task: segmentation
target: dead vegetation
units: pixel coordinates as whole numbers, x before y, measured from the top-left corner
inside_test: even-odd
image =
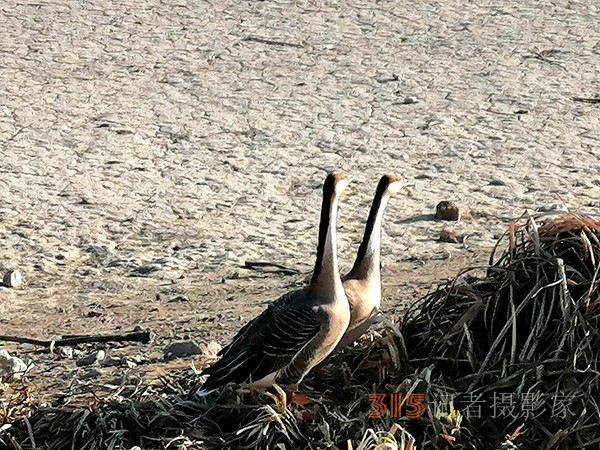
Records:
[[[203,398],[193,396],[199,380],[192,370],[174,373],[148,384],[129,378],[109,399],[97,399],[82,405],[22,407],[29,396],[20,394],[21,407],[3,405],[5,417],[14,421],[0,436],[0,443],[13,449],[64,449],[171,448],[184,449],[243,448],[283,449],[287,448],[410,449],[416,444],[421,449],[594,449],[600,441],[599,421],[600,375],[600,220],[572,214],[538,220],[530,217],[512,225],[498,243],[486,267],[470,268],[413,304],[401,324],[389,324],[367,341],[331,358],[329,363],[309,376],[303,387],[314,401],[305,406],[289,405],[277,396],[238,394],[232,387]],[[372,394],[385,394],[381,401],[391,408],[382,418],[372,418]],[[409,399],[423,399],[422,410]],[[389,404],[390,395],[395,393],[396,405]]]

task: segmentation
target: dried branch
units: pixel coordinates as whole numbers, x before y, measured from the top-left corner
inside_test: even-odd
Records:
[[[46,340],[24,337],[5,335],[0,335],[0,341],[22,343],[50,348],[52,346],[56,347],[72,345],[84,343],[119,342],[125,342],[129,341],[134,342],[148,343],[152,340],[152,335],[151,331],[140,331],[122,334],[102,335],[95,334],[87,335],[77,335],[55,340]]]

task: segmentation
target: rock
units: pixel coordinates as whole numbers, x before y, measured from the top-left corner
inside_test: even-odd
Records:
[[[67,359],[72,359],[74,355],[74,352],[72,347],[64,346],[66,347],[59,347],[58,354],[60,358]]]
[[[198,344],[191,340],[186,341],[182,341],[173,343],[167,346],[164,350],[164,355],[165,359],[169,359],[173,358],[186,356],[200,354],[204,353],[202,348]]]
[[[76,363],[77,366],[80,367],[91,365],[95,363],[96,361],[100,361],[104,359],[105,357],[105,353],[102,349],[98,351],[93,353],[91,353],[77,360]]]
[[[460,212],[458,206],[454,203],[450,201],[440,201],[436,207],[435,219],[442,220],[447,220],[456,221],[460,220]]]
[[[403,99],[402,104],[408,105],[409,104],[415,104],[419,102],[418,98],[417,98],[413,96],[408,96]]]
[[[546,205],[542,205],[537,208],[536,207],[536,212],[567,212],[567,210],[563,205],[555,204],[544,204]]]
[[[17,357],[12,356],[4,349],[0,349],[0,379],[13,380],[19,379],[24,375],[28,368],[27,364],[24,361]]]
[[[7,287],[17,287],[22,285],[22,273],[18,270],[9,270],[5,272],[3,277],[2,284]]]
[[[121,358],[113,357],[109,355],[108,354],[105,358],[100,361],[100,365],[103,367],[116,367],[120,365],[121,363]]]
[[[139,365],[148,362],[140,355],[132,355],[134,356],[130,357],[131,361]]]

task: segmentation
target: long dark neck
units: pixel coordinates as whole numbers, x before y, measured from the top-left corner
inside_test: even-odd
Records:
[[[353,266],[349,274],[350,277],[355,278],[366,279],[373,276],[378,277],[380,273],[380,252],[381,230],[383,213],[387,204],[389,198],[386,192],[387,184],[381,181],[377,188],[376,192],[369,214],[363,238],[359,248],[358,253]]]
[[[311,286],[322,289],[333,288],[340,279],[336,249],[336,223],[338,199],[335,190],[335,181],[331,174],[326,180],[323,191],[323,198],[319,230],[319,234],[316,263],[311,281]]]

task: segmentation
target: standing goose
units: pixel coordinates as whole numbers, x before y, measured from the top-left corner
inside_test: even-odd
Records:
[[[316,264],[309,285],[301,289],[285,294],[240,330],[231,343],[220,351],[221,359],[202,372],[208,376],[199,394],[204,395],[219,387],[232,382],[256,388],[264,388],[276,384],[296,388],[307,373],[333,351],[347,328],[350,320],[350,311],[339,273],[336,248],[336,220],[339,197],[350,181],[344,173],[328,174],[324,184]]]
[[[392,175],[386,175],[381,178],[378,184],[368,218],[363,238],[354,265],[348,274],[343,277],[343,286],[350,304],[351,314],[350,324],[347,330],[336,349],[340,350],[350,344],[363,335],[375,320],[381,304],[381,284],[380,269],[381,265],[380,248],[382,217],[390,196],[398,192],[405,184],[399,177]]]

